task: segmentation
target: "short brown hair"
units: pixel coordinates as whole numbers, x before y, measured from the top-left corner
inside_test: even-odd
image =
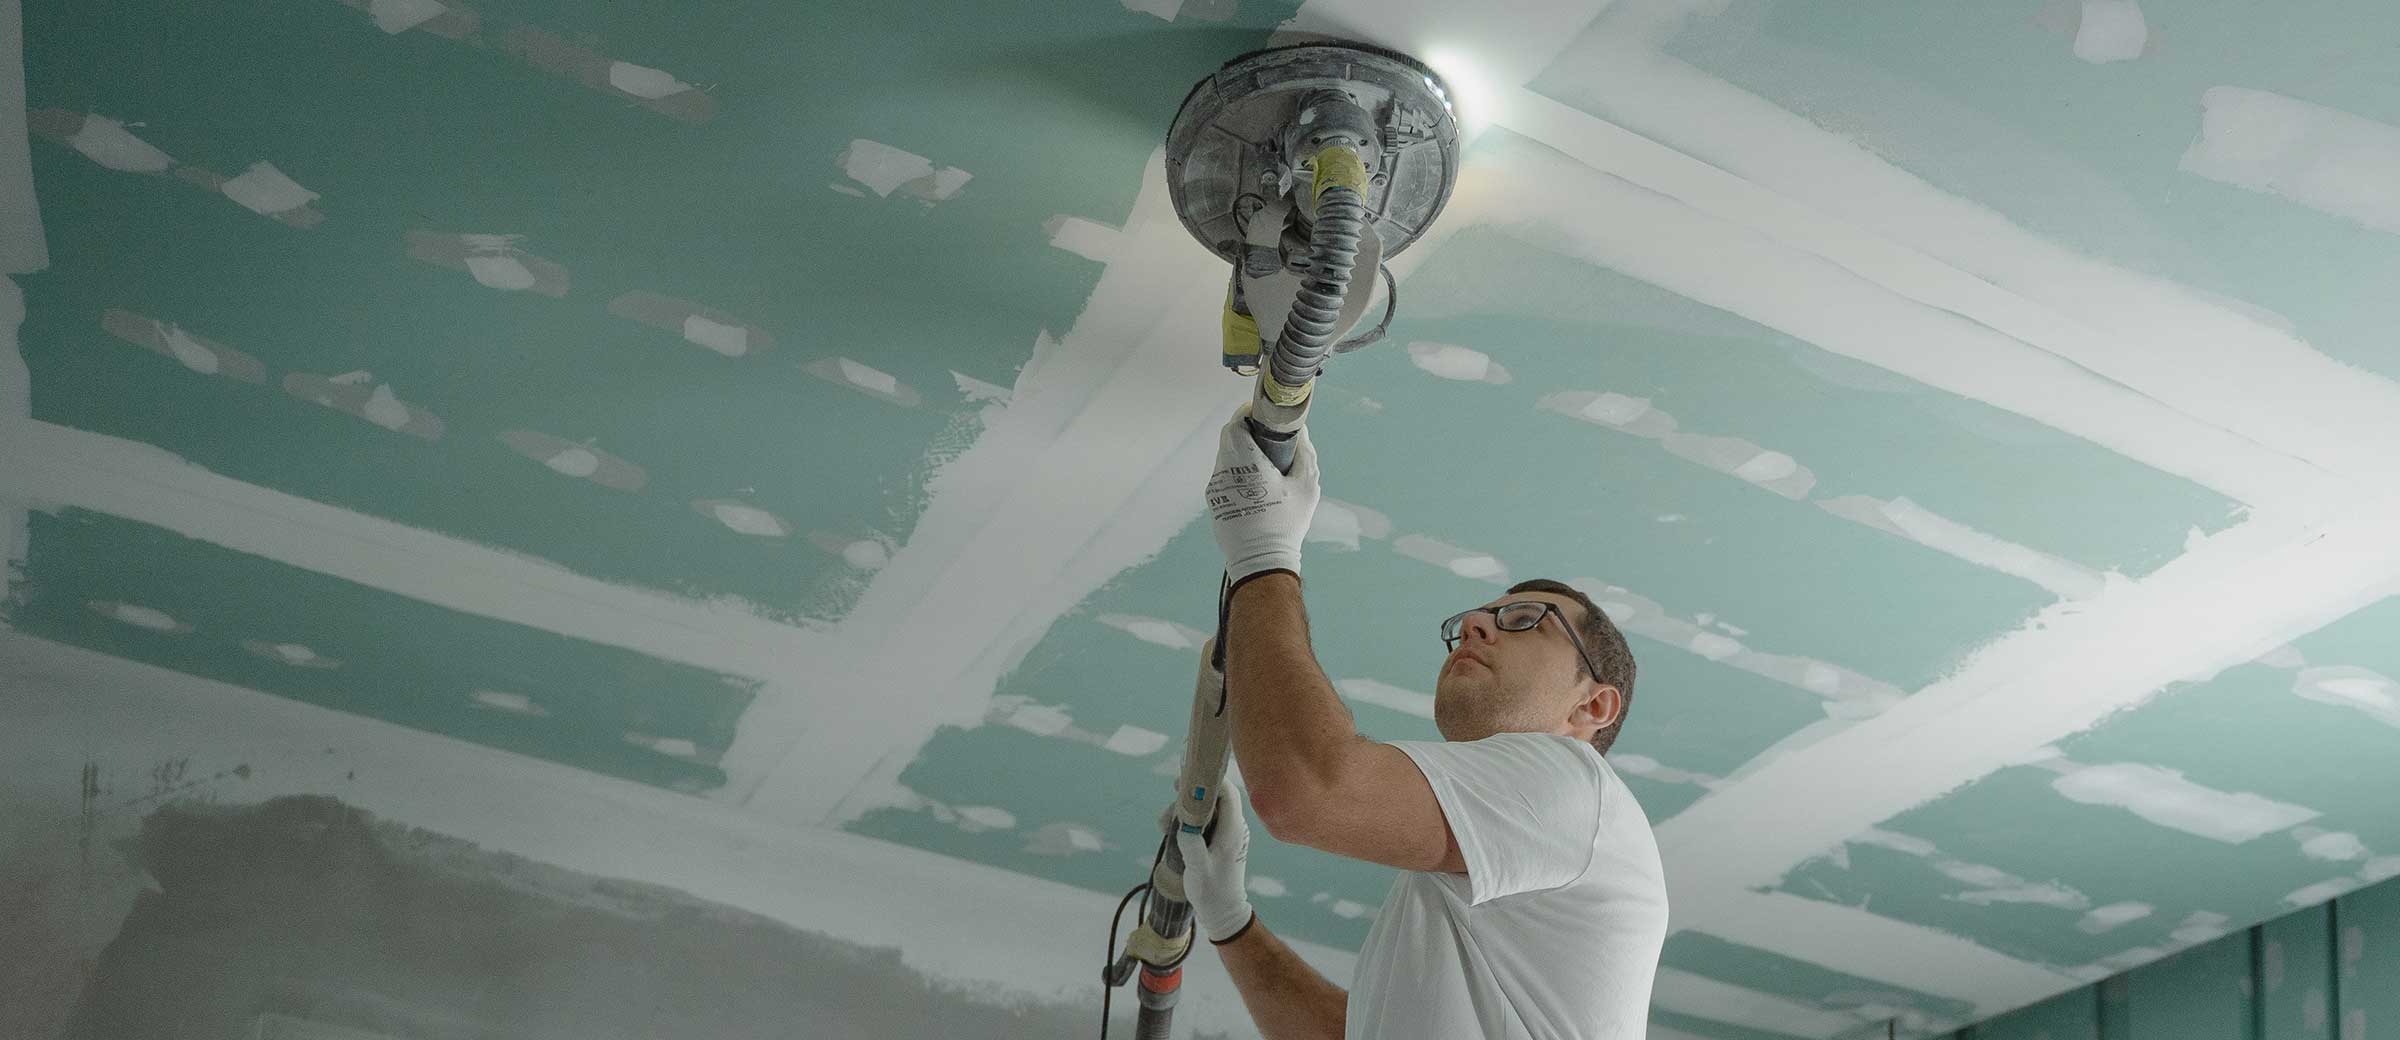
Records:
[[[1577,632],[1589,656],[1599,683],[1616,687],[1621,696],[1620,715],[1612,724],[1596,732],[1589,743],[1604,756],[1621,732],[1625,717],[1630,710],[1637,667],[1622,633],[1600,608],[1582,591],[1559,581],[1537,578],[1520,582],[1506,590],[1511,594],[1530,591],[1546,592],[1567,598],[1583,607],[1586,615]]]

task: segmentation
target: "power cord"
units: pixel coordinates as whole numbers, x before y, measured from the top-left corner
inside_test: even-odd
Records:
[[[1137,894],[1143,896],[1136,920],[1146,919],[1148,898],[1152,885],[1146,880],[1126,893],[1113,914],[1107,939],[1103,973],[1103,1016],[1100,1031],[1100,1040],[1106,1040],[1116,979],[1111,977],[1116,960],[1116,941],[1123,911]],[[1163,858],[1167,839],[1163,834],[1153,862],[1152,875]]]
[[[1331,351],[1336,354],[1348,353],[1380,341],[1386,334],[1395,312],[1397,292],[1395,277],[1386,265],[1379,264],[1379,270],[1384,280],[1387,291],[1386,306],[1382,317],[1377,326],[1359,336],[1334,344]]]

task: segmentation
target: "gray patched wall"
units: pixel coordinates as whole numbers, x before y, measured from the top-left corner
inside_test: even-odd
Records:
[[[151,879],[93,965],[61,1035],[79,1040],[179,1040],[269,1036],[430,1040],[581,1040],[679,1038],[1055,1037],[1082,1035],[1097,1028],[1090,1007],[999,1006],[937,984],[901,964],[895,951],[862,948],[654,886],[590,877],[375,818],[334,798],[305,795],[234,808],[187,801],[156,810],[115,850]],[[72,882],[55,887],[60,898],[72,897]]]

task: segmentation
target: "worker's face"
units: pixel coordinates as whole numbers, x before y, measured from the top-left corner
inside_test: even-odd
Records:
[[[1486,607],[1528,600],[1556,605],[1535,628],[1522,631],[1503,630],[1492,612],[1472,612],[1463,620],[1457,647],[1444,658],[1435,686],[1435,722],[1447,740],[1472,740],[1502,732],[1554,732],[1584,740],[1613,722],[1622,707],[1615,688],[1594,681],[1564,623],[1583,620],[1582,605],[1552,592],[1521,592],[1490,600]]]

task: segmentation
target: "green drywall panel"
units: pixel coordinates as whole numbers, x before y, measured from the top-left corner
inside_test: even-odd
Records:
[[[2386,881],[2178,952],[2104,981],[1974,1025],[1956,1035],[1961,1040],[2087,1040],[2373,1040],[2380,1023],[2400,1021],[2400,929],[2400,881]]]
[[[2229,935],[2137,968],[2128,975],[2130,1031],[2123,1040],[2250,1040],[2252,970],[2249,937],[2246,931]]]
[[[2236,504],[2197,485],[1976,400],[1927,386],[1613,271],[1566,258],[1493,227],[1468,227],[1446,240],[1402,289],[1403,309],[1394,336],[1482,349],[1503,365],[1513,382],[1461,391],[1531,401],[1541,393],[1580,388],[1646,398],[1687,432],[1738,437],[1788,454],[1816,475],[1815,501],[1845,495],[1904,496],[1933,512],[2087,566],[2140,575],[2178,555],[2190,529],[2218,530],[2234,521]],[[1596,440],[1594,464],[1619,453],[1664,453],[1657,443],[1583,426]],[[1525,434],[1553,442],[1579,427],[1565,417],[1543,411]],[[1388,368],[1400,358],[1337,361],[1345,389],[1355,368]],[[1497,156],[1523,144],[1515,135],[1496,134],[1481,148]],[[1694,480],[1732,480],[1694,467]]]
[[[2097,984],[2097,1013],[2099,1021],[2099,1034],[2102,1040],[2128,1040],[2132,1037],[2130,997],[2130,975],[2118,975]]]
[[[113,517],[70,510],[62,515],[31,514],[30,555],[0,618],[22,632],[323,707],[346,711],[626,779],[695,792],[719,787],[726,780],[715,764],[752,699],[755,684],[636,653],[446,609]],[[129,622],[110,612],[112,603],[130,605],[151,625]],[[672,755],[635,735],[690,744]],[[286,660],[271,651],[284,646],[306,647],[310,655]]]
[[[2096,996],[2090,988],[2071,991],[2040,1003],[2005,1014],[1974,1026],[1971,1040],[2099,1040]]]
[[[952,371],[1007,387],[1045,329],[1064,331],[1082,310],[1101,267],[1049,244],[1045,223],[1059,213],[1111,224],[1124,219],[1163,125],[1190,84],[1228,56],[1258,46],[1291,4],[1246,3],[1235,22],[1163,34],[1138,10],[978,3],[913,23],[867,3],[732,5],[480,3],[467,35],[380,31],[361,9],[314,1],[231,5],[27,5],[26,83],[32,109],[123,119],[182,168],[155,176],[106,168],[47,136],[32,145],[52,266],[23,279],[29,313],[22,334],[37,419],[157,445],[236,479],[550,560],[591,576],[705,596],[740,596],[769,617],[831,619],[846,613],[868,576],[812,539],[905,541],[939,446],[972,438],[979,407],[954,390]],[[704,119],[677,119],[529,63],[519,52],[536,35],[686,78],[709,100]],[[423,231],[504,235],[567,270],[562,293],[494,291],[465,273],[410,257],[408,235]],[[836,159],[860,138],[915,151],[973,177],[938,205],[863,192]],[[611,311],[634,292],[661,294],[726,313],[775,339],[774,348],[730,358]],[[284,380],[355,372],[445,423],[438,441],[397,434],[286,392]],[[180,328],[259,359],[261,385],[201,376],[102,329],[111,311]],[[178,178],[184,172],[232,175],[263,160],[318,194],[315,227],[280,224]],[[638,494],[559,476],[499,440],[517,429],[593,446],[647,471]],[[782,519],[788,539],[737,533],[694,510],[699,500],[738,500]],[[890,375],[913,401],[879,397],[810,369],[841,357]]]
[[[2087,64],[2072,53],[2078,5],[2071,2],[1964,5],[1891,0],[1735,0],[1727,11],[1689,20],[1664,43],[1666,52],[1820,124],[1945,191],[1979,202],[2049,240],[2242,303],[2338,358],[2400,378],[2400,350],[2387,331],[2400,321],[2400,299],[2387,290],[2400,276],[2400,258],[2387,233],[2277,197],[2205,179],[2182,170],[2181,157],[2198,133],[2203,92],[2227,84],[2283,94],[2390,124],[2400,121],[2400,78],[2390,75],[2387,42],[2400,27],[2400,10],[2380,0],[2322,0],[2299,13],[2282,7],[2211,0],[2142,0],[2149,44],[2137,63]],[[1571,103],[1584,102],[1572,47],[1533,86]],[[1604,96],[1590,103],[1610,115]]]
[[[2321,905],[2289,914],[2259,925],[2262,1040],[2325,1040],[2330,1036],[2333,948],[2330,926],[2331,905]]]
[[[2335,906],[2336,971],[2339,982],[2337,1006],[2338,1040],[2365,1040],[2400,1035],[2400,883],[2387,882],[2337,899]]]
[[[2227,925],[2277,912],[2276,893],[2228,892],[2220,878],[2292,875],[2294,888],[2320,879],[2287,839],[2274,837],[2237,845],[2149,823],[2119,807],[2071,802],[2053,788],[2058,775],[2044,768],[2008,767],[1882,823],[1880,829],[1933,845],[1927,856],[1853,841],[1842,854],[1806,861],[1783,880],[1780,890],[1803,897],[1872,908],[1878,913],[1976,938],[1982,945],[2037,963],[2085,967],[2126,951],[2165,946],[2193,913],[2222,914]],[[2130,900],[2151,904],[2152,913],[2113,928],[2090,930],[2078,926],[2088,910]],[[2039,899],[1994,898],[1977,892],[2058,886]],[[1986,868],[1997,869],[2024,883],[1988,885],[1969,881]],[[2229,906],[2238,897],[2251,905]]]
[[[1683,970],[1707,977],[1743,979],[1746,987],[1837,1012],[1845,1012],[1871,1005],[1917,1012],[1931,1019],[1957,1021],[1972,1013],[1971,1004],[1869,980],[1693,931],[1673,933],[1662,950],[1660,967]]]
[[[1711,1040],[1801,1040],[1797,1035],[1764,1030],[1721,1022],[1666,1010],[1653,1006],[1650,1017],[1653,1024]]]
[[[2400,597],[2392,597],[2361,609],[2294,640],[2292,645],[2303,653],[2311,666],[2361,666],[2388,675],[2400,675]]]

